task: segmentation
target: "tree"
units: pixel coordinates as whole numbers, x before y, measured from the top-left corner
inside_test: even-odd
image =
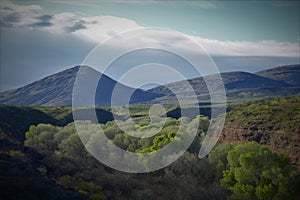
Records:
[[[217,146],[216,148],[211,151],[208,158],[209,158],[209,162],[214,166],[215,171],[215,175],[217,179],[218,179],[222,178],[224,169],[225,170],[227,170],[228,166],[227,158],[228,152],[232,150],[233,149],[235,145],[231,143],[227,142]]]
[[[231,199],[258,199],[262,200],[285,199],[291,199],[296,195],[292,193],[294,188],[293,182],[296,178],[297,172],[293,170],[290,164],[290,160],[285,155],[273,153],[271,150],[254,142],[250,142],[248,143],[240,143],[228,152],[227,158],[229,170],[223,170],[223,179],[221,179],[221,184],[226,187],[232,192]]]
[[[55,132],[56,134],[60,128],[49,124],[40,124],[36,126],[33,126],[35,125],[30,126],[29,131],[25,133],[26,139],[25,143],[24,141],[25,146],[30,147],[45,155],[49,155],[53,153],[53,152],[57,146],[57,144],[54,139]]]

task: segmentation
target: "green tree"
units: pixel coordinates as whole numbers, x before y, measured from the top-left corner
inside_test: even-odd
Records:
[[[218,179],[222,178],[223,174],[223,171],[227,169],[228,167],[227,156],[229,151],[231,151],[234,147],[235,145],[227,142],[219,145],[211,151],[208,158],[209,158],[209,162],[214,166],[216,178]]]
[[[287,199],[293,199],[295,195],[293,192],[294,187],[293,182],[295,180],[297,173],[291,166],[288,158],[282,154],[278,154],[274,153],[269,149],[254,142],[250,142],[248,143],[240,143],[228,152],[227,158],[229,170],[223,170],[223,179],[221,179],[221,184],[226,187],[232,192],[231,199],[258,199],[262,200]]]
[[[36,126],[33,126],[35,125],[30,126],[29,131],[25,133],[26,139],[25,143],[24,141],[25,146],[30,147],[45,155],[45,154],[48,155],[52,154],[57,146],[57,144],[54,139],[55,132],[56,134],[60,128],[49,124],[40,124]]]

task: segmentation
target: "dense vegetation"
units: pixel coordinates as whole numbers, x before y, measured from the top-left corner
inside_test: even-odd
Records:
[[[247,104],[236,105],[230,108],[231,111],[226,114],[226,124],[223,133],[222,141],[254,141],[266,145],[276,152],[283,152],[289,155],[292,160],[293,165],[295,165],[300,169],[300,148],[299,144],[300,126],[300,95],[295,97],[283,98],[276,98],[268,100],[245,103]]]
[[[247,139],[241,143],[221,143],[206,158],[198,159],[197,154],[209,123],[209,118],[202,116],[196,118],[200,125],[197,136],[193,143],[187,152],[175,162],[166,168],[154,172],[143,174],[130,174],[117,171],[102,164],[87,152],[76,132],[71,116],[71,109],[67,107],[27,107],[1,106],[0,140],[1,144],[0,161],[0,185],[2,189],[0,193],[0,199],[130,199],[273,199],[297,199],[300,190],[299,171],[295,170],[291,164],[290,160],[285,154],[272,152],[275,146],[279,152],[286,152],[293,161],[293,157],[287,153],[296,151],[298,143],[294,139],[299,133],[299,107],[300,97],[294,97],[254,102],[231,107],[227,116],[226,127],[237,127],[248,132],[244,135]],[[134,152],[148,152],[155,151],[170,142],[174,142],[179,122],[186,119],[168,117],[164,127],[158,134],[150,138],[138,139],[123,132],[111,118],[110,108],[98,108],[98,115],[107,117],[100,125],[109,139],[122,148]],[[131,107],[131,114],[136,124],[134,128],[138,130],[147,130],[152,128],[148,115],[149,105],[136,106]],[[167,112],[177,112],[177,108],[173,106],[167,106]],[[118,116],[122,116],[122,106],[117,111]],[[125,127],[127,133],[132,127]],[[23,117],[19,117],[18,113],[24,113]],[[244,142],[253,140],[257,142]],[[18,127],[13,127],[16,122]]]
[[[208,158],[199,160],[196,155],[190,151],[177,161],[167,168],[148,174],[127,174],[113,170],[102,165],[87,152],[74,128],[73,124],[63,127],[57,127],[47,124],[39,124],[30,128],[26,135],[25,145],[34,149],[43,155],[41,160],[45,165],[41,170],[65,188],[77,191],[90,199],[173,199],[225,199],[228,194],[231,199],[293,199],[297,194],[299,187],[299,173],[291,167],[289,159],[285,155],[274,153],[267,148],[255,143],[246,143],[234,144],[226,143],[215,148]],[[139,140],[135,141],[130,139],[122,133],[117,132],[112,140],[120,146],[131,151],[138,151],[131,148],[131,145],[138,146],[145,151],[154,151],[167,143],[173,138],[173,131],[162,133],[151,141],[149,139],[144,143]],[[112,122],[101,126],[110,133],[116,127]],[[170,120],[166,130],[170,130],[176,124],[176,120]],[[207,126],[205,118],[200,118],[203,125]]]
[[[68,189],[72,189],[78,191],[88,198],[93,199],[98,198],[104,200],[106,196],[113,199],[141,199],[146,195],[151,199],[157,199],[157,196],[161,196],[161,199],[170,199],[174,193],[165,191],[161,194],[148,192],[154,190],[153,185],[156,189],[159,185],[162,189],[170,183],[183,192],[177,197],[179,199],[187,198],[186,195],[192,198],[202,199],[209,196],[210,198],[219,199],[213,195],[209,194],[209,190],[200,194],[197,191],[201,185],[200,182],[204,181],[205,185],[209,184],[216,184],[217,188],[226,193],[226,190],[221,188],[218,182],[210,182],[210,179],[203,180],[199,177],[191,182],[190,178],[197,174],[184,174],[190,169],[195,167],[199,164],[192,163],[198,159],[195,154],[187,153],[182,160],[177,166],[174,172],[168,172],[169,168],[150,174],[134,175],[118,172],[104,166],[96,160],[87,152],[78,135],[73,124],[63,127],[59,127],[48,124],[40,124],[36,126],[31,126],[29,130],[26,134],[25,146],[32,148],[39,152],[42,156],[41,162],[46,165],[44,169],[50,177],[51,177],[59,184]],[[104,129],[105,134],[118,146],[129,151],[144,152],[155,151],[173,140],[178,129],[178,124],[182,119],[177,119],[167,118],[165,127],[161,130],[159,134],[152,138],[138,139],[123,133],[114,122],[108,122],[100,126]],[[200,121],[200,126],[198,130],[198,140],[195,141],[193,145],[200,144],[200,137],[202,137],[208,126],[209,122],[206,117],[200,117],[195,119]],[[144,129],[151,128],[145,119],[140,121],[136,120],[138,122],[136,126],[140,129]],[[176,175],[177,170],[181,171],[183,177],[179,180],[177,179]],[[187,188],[191,184],[196,185],[193,190]],[[182,185],[175,182],[180,181],[189,182]],[[210,167],[200,164],[200,168]],[[192,145],[191,150],[197,148]],[[83,191],[82,184],[86,185]],[[187,167],[187,169],[179,169],[182,167]],[[181,196],[189,190],[188,194]],[[169,175],[164,176],[165,172]],[[203,191],[207,190],[204,186]],[[198,173],[198,170],[193,173]],[[161,190],[156,192],[162,192]]]
[[[218,162],[218,167],[223,169],[223,178],[220,180],[222,185],[229,189],[232,193],[229,197],[231,199],[243,199],[247,200],[260,199],[268,199],[272,200],[279,199],[292,199],[297,197],[293,196],[299,192],[299,173],[291,168],[289,158],[283,154],[278,154],[274,153],[269,149],[253,142],[249,142],[247,143],[242,143],[235,145],[225,143],[217,148],[210,154],[210,158]],[[216,160],[216,155],[221,155],[227,154],[226,158]],[[224,150],[225,152],[219,152]]]

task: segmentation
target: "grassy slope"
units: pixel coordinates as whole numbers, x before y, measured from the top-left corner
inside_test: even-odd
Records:
[[[289,155],[294,165],[300,168],[300,96],[285,98],[277,98],[269,100],[260,101],[237,105],[230,108],[232,110],[227,113],[225,126],[221,137],[221,141],[255,141],[268,146],[275,151],[279,152],[283,152]]]

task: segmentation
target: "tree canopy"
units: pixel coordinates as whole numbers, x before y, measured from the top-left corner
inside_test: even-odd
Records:
[[[223,177],[221,180],[221,184],[227,188],[232,192],[231,199],[256,199],[263,200],[286,199],[291,199],[295,198],[295,193],[297,185],[292,184],[297,180],[297,172],[291,167],[289,158],[282,154],[276,154],[266,147],[254,142],[247,143],[241,143],[232,148],[227,155],[228,169],[223,171]]]

